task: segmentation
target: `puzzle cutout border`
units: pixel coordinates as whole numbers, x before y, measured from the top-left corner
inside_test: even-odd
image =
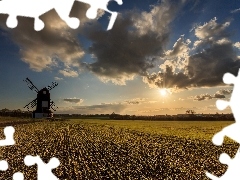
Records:
[[[60,161],[57,158],[53,157],[50,160],[47,164],[43,162],[41,158],[39,156],[35,156],[27,155],[24,159],[24,164],[28,166],[32,166],[36,164],[37,164],[37,179],[40,180],[47,180],[45,179],[54,180],[58,180],[58,178],[52,173],[52,169],[56,168],[60,165]],[[14,134],[15,130],[12,126],[8,126],[4,128],[4,132],[5,138],[4,140],[0,140],[0,146],[7,146],[14,145],[15,143],[14,138]],[[8,165],[7,161],[3,160],[0,160],[0,171],[5,171],[8,169]],[[24,180],[24,176],[23,173],[19,172],[17,172],[13,174],[13,180]]]
[[[240,68],[237,76],[232,75],[234,74],[229,73],[225,73],[223,77],[223,82],[228,85],[233,84],[234,86],[233,91],[231,97],[229,101],[219,100],[217,100],[216,105],[219,110],[223,110],[227,108],[228,105],[232,110],[235,119],[235,123],[232,124],[224,128],[219,132],[214,135],[212,139],[213,144],[219,146],[223,144],[225,136],[230,138],[238,143],[240,143],[240,113],[239,109],[240,95]],[[239,169],[240,163],[240,147],[239,147],[234,158],[231,159],[229,155],[225,153],[222,153],[219,158],[219,161],[223,164],[229,165],[228,166],[228,168],[226,172],[221,177],[217,177],[213,175],[208,172],[206,172],[206,176],[211,179],[214,180],[230,180],[228,179],[235,180],[239,180],[240,178],[240,173]]]
[[[38,17],[53,9],[55,9],[60,18],[65,21],[68,26],[73,29],[77,29],[80,24],[80,19],[73,17],[68,17],[71,11],[75,0],[20,0],[0,0],[0,14],[7,14],[9,15],[7,19],[6,24],[9,28],[13,28],[17,27],[18,23],[17,16],[20,16],[34,18],[34,28],[37,32],[44,28],[44,22]],[[111,0],[76,0],[77,1],[85,3],[90,5],[90,8],[87,10],[86,15],[89,19],[94,19],[97,17],[97,13],[99,9],[103,10],[111,14],[110,20],[108,25],[107,30],[111,30],[114,24],[118,14],[119,13],[111,11],[107,8],[108,4]],[[117,2],[119,6],[123,4],[122,0],[112,0]]]
[[[15,28],[18,24],[17,16],[20,16],[34,18],[34,29],[38,31],[42,30],[45,26],[43,21],[38,17],[55,8],[59,16],[70,28],[74,29],[78,28],[80,24],[80,20],[73,17],[69,17],[69,15],[75,0],[34,0],[36,1],[28,0],[2,0],[0,3],[0,14],[7,14],[9,15],[5,24],[10,28]],[[220,132],[216,133],[212,139],[213,143],[218,146],[222,145],[225,136],[229,137],[239,143],[240,143],[240,111],[238,110],[240,99],[240,69],[237,77],[227,72],[223,77],[224,84],[234,84],[234,87],[230,101],[217,100],[216,105],[219,110],[224,110],[228,106],[230,106],[234,115],[235,123],[223,128]],[[37,164],[38,170],[38,180],[45,180],[46,178],[52,180],[57,180],[58,178],[52,173],[52,169],[57,168],[60,164],[59,160],[55,157],[51,158],[47,164],[43,162],[39,156],[35,156],[27,155],[24,160],[25,165],[30,166]],[[232,160],[228,154],[224,153],[220,154],[219,161],[223,164],[228,165],[228,169],[222,177],[218,177],[206,171],[206,176],[213,180],[229,180],[227,179],[236,180],[240,180],[240,172],[238,168],[240,165],[240,146],[235,156]],[[103,0],[99,1],[93,0],[76,0],[90,5],[90,8],[87,10],[86,15],[89,19],[95,19],[97,16],[97,11],[101,9],[111,14],[110,20],[108,25],[107,30],[111,30],[116,20],[118,13],[109,10],[107,6],[110,0]],[[4,128],[5,139],[0,141],[0,146],[8,146],[16,144],[13,137],[15,131],[12,125]],[[8,163],[4,160],[0,160],[0,171],[6,171],[8,168]],[[20,171],[13,174],[13,180],[23,180],[24,176]],[[119,5],[123,4],[122,0],[115,0]]]

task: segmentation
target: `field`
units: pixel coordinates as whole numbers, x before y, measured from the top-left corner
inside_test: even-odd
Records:
[[[207,179],[204,172],[208,171],[220,177],[226,170],[227,166],[220,163],[218,159],[219,155],[223,152],[228,153],[232,158],[235,154],[239,145],[226,138],[224,145],[219,147],[213,145],[211,141],[212,136],[218,131],[232,122],[161,122],[139,121],[121,121],[99,120],[78,120],[58,121],[52,122],[46,121],[29,123],[29,120],[19,120],[19,124],[15,123],[14,126],[16,131],[14,136],[17,143],[13,146],[0,147],[0,160],[6,159],[9,164],[9,170],[0,172],[0,179],[12,179],[12,175],[17,172],[23,172],[25,179],[37,179],[37,165],[29,167],[23,164],[23,160],[26,155],[39,156],[47,163],[53,157],[57,157],[61,163],[59,167],[52,171],[59,179],[144,179],[180,179],[184,180]],[[0,118],[1,132],[7,122],[15,122],[15,119]],[[3,133],[1,133],[0,138],[4,138]]]

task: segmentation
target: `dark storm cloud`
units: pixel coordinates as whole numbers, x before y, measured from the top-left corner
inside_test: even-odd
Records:
[[[78,30],[72,30],[59,18],[55,10],[48,12],[40,17],[45,22],[45,27],[41,32],[36,32],[33,28],[33,19],[27,18],[18,18],[19,22],[17,28],[13,29],[6,28],[5,24],[7,16],[3,15],[0,16],[1,27],[5,29],[10,35],[14,42],[20,47],[21,59],[28,64],[33,71],[40,71],[54,67],[60,69],[59,73],[65,76],[77,77],[80,72],[75,70],[85,68],[94,73],[103,81],[111,80],[117,84],[124,84],[126,80],[133,79],[134,75],[146,75],[147,70],[155,67],[156,58],[162,55],[165,47],[169,39],[170,29],[169,25],[175,17],[177,12],[181,7],[185,0],[177,1],[165,0],[152,7],[149,12],[134,10],[119,13],[116,21],[112,30],[108,31],[102,29],[96,21],[93,21],[89,27],[89,21],[86,17],[86,11],[90,5],[75,2],[70,16],[78,17],[82,22]],[[86,52],[82,48],[78,38],[79,32],[93,42],[88,51],[97,60],[93,63],[82,63],[81,59]],[[101,17],[105,12],[99,11],[98,17]]]
[[[132,79],[135,74],[142,75],[146,75],[147,70],[155,66],[156,57],[163,55],[164,49],[169,39],[170,32],[169,27],[177,12],[182,3],[179,1],[172,3],[169,1],[163,1],[161,4],[153,7],[150,12],[141,12],[137,11],[125,12],[119,15],[112,30],[108,32],[100,29],[98,30],[91,30],[87,29],[85,32],[86,36],[93,42],[92,46],[89,48],[89,52],[94,55],[96,61],[93,63],[84,64],[87,68],[101,78],[107,81],[111,80],[116,83],[120,84],[124,84],[126,79]]]
[[[233,48],[233,44],[229,42],[230,43],[220,44],[211,44],[211,48],[206,48],[205,50],[190,57],[189,58],[189,62],[187,68],[188,73],[189,77],[196,86],[214,86],[222,84],[222,78],[224,74],[224,73],[228,72],[232,73],[236,75],[240,66],[240,62],[238,58],[236,53]]]
[[[34,21],[32,18],[18,17],[18,25],[16,28],[12,29],[6,27],[6,23],[7,15],[0,15],[0,22],[1,28],[5,29],[6,32],[8,32],[13,41],[19,46],[22,60],[29,65],[32,70],[37,71],[41,71],[44,69],[48,69],[53,66],[58,67],[58,61],[65,65],[73,67],[79,67],[79,59],[84,56],[84,52],[79,43],[77,39],[77,31],[72,30],[67,26],[65,22],[60,19],[55,10],[50,11],[39,17],[44,21],[45,25],[44,29],[38,32],[35,31],[33,27]],[[71,12],[71,16],[75,16],[81,20],[81,23],[83,23],[87,20],[85,15],[88,5],[83,4],[75,3]]]
[[[171,65],[159,66],[163,69],[159,73],[155,73],[147,76],[142,79],[151,86],[160,87],[164,86],[167,88],[174,88],[178,89],[196,87],[208,87],[220,85],[223,85],[222,78],[224,73],[228,72],[232,73],[236,75],[240,66],[240,61],[237,55],[237,53],[234,47],[235,44],[228,38],[229,34],[226,28],[229,26],[230,22],[219,24],[216,22],[217,18],[215,18],[201,26],[195,27],[195,36],[199,39],[194,42],[194,47],[190,50],[194,53],[185,57],[184,62],[185,66],[182,67],[179,72],[174,71],[177,66],[178,68],[178,63]],[[176,51],[179,53],[181,51]]]
[[[187,75],[182,72],[176,73],[173,72],[173,67],[169,66],[167,66],[165,67],[165,71],[164,73],[158,72],[160,73],[154,73],[150,75],[143,77],[143,81],[148,84],[149,84],[150,87],[169,88],[174,88],[175,90],[185,88],[187,88],[190,83],[191,85],[191,80]]]

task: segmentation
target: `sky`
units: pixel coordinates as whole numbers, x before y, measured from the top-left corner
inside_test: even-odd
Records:
[[[76,29],[72,29],[60,18],[55,10],[51,10],[39,17],[46,24],[42,31],[35,31],[33,26],[34,18],[18,17],[18,27],[11,29],[6,26],[7,14],[0,14],[0,108],[28,110],[23,107],[37,97],[35,92],[30,90],[23,80],[28,77],[39,90],[55,81],[60,84],[50,91],[52,99],[58,107],[56,113],[83,114],[109,114],[113,112],[121,114],[140,115],[183,114],[189,109],[193,110],[197,113],[231,113],[231,108],[220,112],[215,105],[217,99],[229,100],[233,86],[225,85],[222,80],[224,73],[228,72],[237,75],[240,64],[240,0],[137,0],[129,1],[123,0],[123,4],[119,5],[114,1],[109,1],[108,10],[119,12],[117,18],[112,29],[107,31],[110,13],[99,10],[96,19],[87,19],[86,12],[90,6],[78,1],[74,2],[70,17],[77,17],[80,21],[80,26]]]

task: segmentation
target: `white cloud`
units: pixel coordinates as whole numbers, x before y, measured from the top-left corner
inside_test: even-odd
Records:
[[[234,42],[234,47],[238,48],[239,50],[240,48],[240,42],[236,42],[235,44]]]
[[[82,103],[83,103],[84,100],[79,98],[73,97],[75,98],[64,98],[63,100],[64,102],[78,104],[78,105]]]
[[[189,45],[191,42],[190,38],[189,40],[188,38],[185,42],[184,39],[184,35],[182,35],[177,41],[174,45],[173,48],[173,50],[169,50],[165,52],[167,53],[165,53],[168,59],[168,57],[179,57],[181,58],[182,56],[183,58],[188,56],[190,48],[189,49]]]
[[[44,29],[38,32],[35,31],[33,27],[33,22],[31,18],[19,17],[18,20],[18,25],[16,28],[12,29],[7,28],[4,16],[0,16],[0,23],[1,27],[6,31],[11,38],[15,44],[17,44],[20,50],[21,60],[29,65],[30,69],[38,72],[55,68],[61,69],[61,68],[69,66],[72,67],[81,68],[81,60],[85,53],[79,41],[78,34],[82,29],[86,22],[96,22],[96,20],[91,20],[86,17],[86,11],[89,7],[88,4],[80,3],[74,3],[70,16],[79,18],[81,21],[80,27],[76,30],[71,29],[65,22],[60,19],[56,11],[52,10],[48,12],[41,16],[41,19],[44,21],[45,25]],[[103,16],[104,11],[98,11],[98,17]]]
[[[59,74],[60,73],[66,77],[78,77],[79,73],[78,75],[78,72],[70,69],[66,69],[62,70],[59,70]]]
[[[60,81],[58,80],[63,80],[63,78],[55,77],[54,78],[54,79]]]
[[[240,60],[234,47],[240,47],[239,43],[232,42],[230,38],[231,34],[227,30],[230,24],[229,21],[222,23],[217,23],[217,19],[213,18],[208,22],[201,25],[197,25],[194,32],[192,31],[197,38],[195,42],[193,42],[194,46],[190,49],[190,41],[184,43],[183,37],[179,38],[174,45],[173,50],[166,51],[166,61],[159,66],[160,70],[158,73],[147,73],[147,75],[143,77],[143,81],[151,87],[162,88],[162,87],[171,89],[174,91],[181,89],[189,89],[201,87],[211,87],[216,86],[223,85],[222,77],[225,72],[229,72],[235,74],[237,73],[240,66]],[[167,59],[169,55],[181,55],[182,52],[187,55],[181,57],[180,60],[177,58],[171,57]],[[203,95],[201,96],[195,98],[197,99],[205,99],[209,96]]]
[[[240,8],[236,9],[235,9],[230,12],[232,13],[236,13],[240,11]]]
[[[200,39],[201,40],[215,40],[215,35],[221,35],[224,31],[230,24],[228,21],[222,24],[219,24],[215,21],[217,21],[217,18],[215,17],[208,22],[201,26],[202,25],[197,26],[195,29],[195,33],[196,37]]]

